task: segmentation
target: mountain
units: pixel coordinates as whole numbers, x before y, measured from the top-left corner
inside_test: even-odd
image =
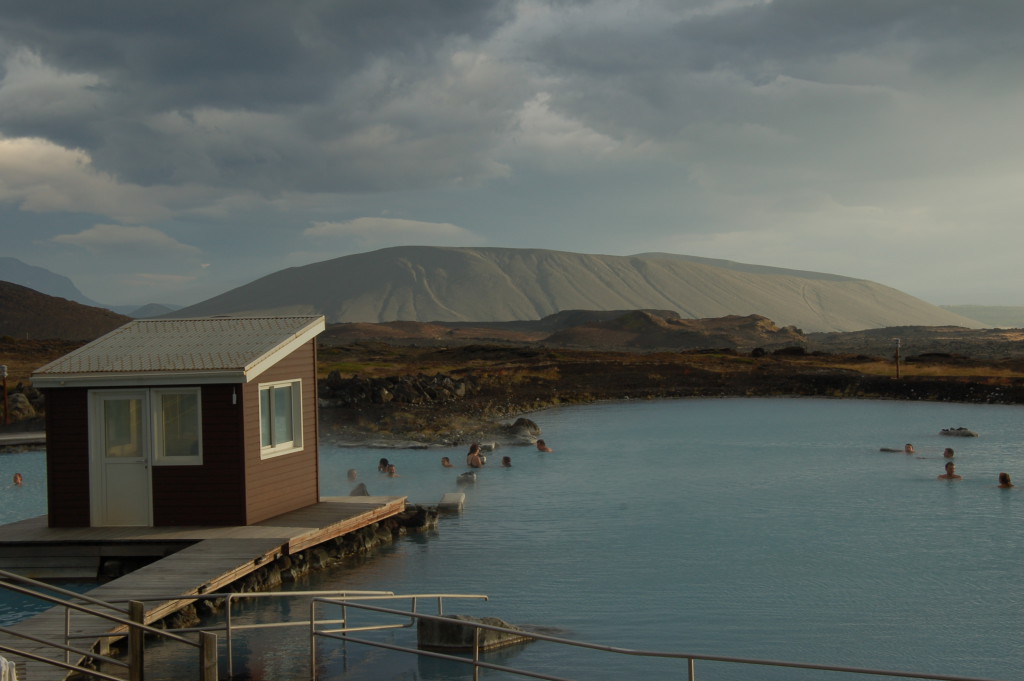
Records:
[[[47,295],[26,287],[0,280],[0,336],[8,336],[18,339],[58,339],[76,341],[94,339],[130,321],[128,317],[103,308],[88,306],[66,299]]]
[[[953,313],[977,320],[986,326],[996,328],[1024,328],[1024,307],[1018,306],[994,306],[972,305],[948,305],[941,308]]]
[[[537,320],[564,310],[609,310],[654,309],[671,311],[690,319],[761,315],[782,326],[795,326],[806,331],[847,331],[898,325],[952,325],[976,328],[981,324],[881,284],[853,278],[660,253],[626,256],[591,255],[547,250],[495,248],[455,248],[407,246],[351,255],[280,271],[169,315],[174,317],[258,314],[324,314],[329,323],[409,321],[488,321]]]
[[[0,257],[0,281],[8,282],[26,287],[43,294],[62,298],[79,303],[95,307],[102,307],[100,303],[93,301],[80,292],[69,278],[55,273],[45,268],[27,264],[13,257]]]
[[[147,319],[169,314],[181,308],[181,306],[154,303],[150,303],[136,308],[124,314],[137,319]]]

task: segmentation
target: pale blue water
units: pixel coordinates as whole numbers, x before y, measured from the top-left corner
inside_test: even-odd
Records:
[[[449,606],[449,612],[498,616],[512,623],[553,627],[564,637],[617,646],[1011,679],[1021,678],[1024,667],[1024,454],[1024,412],[1021,407],[804,399],[722,399],[618,403],[556,409],[532,414],[556,452],[545,455],[524,447],[498,449],[473,487],[456,487],[466,450],[322,449],[322,495],[347,494],[346,469],[357,468],[372,494],[408,495],[413,502],[436,503],[445,491],[467,492],[463,514],[443,520],[437,535],[406,537],[358,567],[324,572],[298,587],[487,593],[491,601]],[[560,650],[539,642],[503,655],[502,662],[579,679],[686,678],[683,665]],[[344,680],[469,678],[465,672],[351,645],[345,650],[325,648],[324,677]],[[289,642],[278,635],[254,639],[236,658],[260,670],[252,678],[302,678]],[[822,678],[826,675],[697,663],[698,679],[771,679]],[[955,447],[960,482],[938,481],[945,446]],[[981,433],[977,439],[943,438],[939,429],[964,425]],[[401,477],[389,479],[374,470],[381,455],[396,463]],[[995,476],[1005,469],[1023,484],[1012,490],[997,489]],[[899,447],[914,442],[918,456],[878,452],[879,446]],[[0,455],[0,479],[10,479],[6,457]],[[513,469],[496,467],[501,455],[512,456]],[[444,470],[438,460],[448,454],[458,467]]]

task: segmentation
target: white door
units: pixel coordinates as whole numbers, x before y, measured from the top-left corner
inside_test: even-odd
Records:
[[[152,526],[151,471],[151,439],[149,435],[148,398],[146,391],[95,391],[90,394],[92,401],[90,417],[92,526]]]

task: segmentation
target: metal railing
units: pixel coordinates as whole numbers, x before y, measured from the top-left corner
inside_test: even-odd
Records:
[[[473,680],[478,681],[481,668],[518,676],[549,681],[574,681],[564,677],[491,663],[481,658],[480,631],[487,630],[519,637],[524,636],[524,631],[467,620],[392,609],[344,599],[314,598],[310,605],[311,633],[311,668],[316,681],[316,652],[315,641],[318,637],[333,639],[448,661],[462,665],[472,666]],[[695,681],[695,661],[727,663],[760,667],[780,667],[841,673],[943,681],[997,681],[993,679],[844,666],[827,665],[775,660],[634,649],[590,643],[526,631],[525,635],[532,640],[632,657],[675,659],[685,663],[688,681]],[[471,657],[461,656],[351,636],[350,632],[357,632],[393,628],[398,625],[379,625],[360,627],[348,627],[348,611],[353,608],[413,620],[426,620],[473,628],[473,646]],[[317,609],[318,604],[323,607],[334,606],[341,608],[346,626],[340,629],[318,628]]]
[[[93,661],[127,670],[129,681],[142,681],[144,674],[145,635],[149,634],[196,648],[199,655],[199,678],[203,681],[218,681],[217,635],[208,631],[199,631],[197,642],[174,633],[144,624],[145,610],[142,601],[129,601],[126,609],[116,608],[106,602],[22,576],[5,570],[0,570],[0,588],[32,597],[64,608],[66,628],[63,643],[18,631],[10,627],[0,627],[0,632],[17,640],[28,641],[63,651],[64,660],[50,658],[43,654],[0,643],[0,651],[54,666],[95,678],[113,681],[123,681],[120,677],[82,666],[83,662]],[[118,633],[105,632],[91,639],[97,640],[107,637],[128,638],[127,660],[120,660],[90,649],[75,648],[70,645],[69,621],[71,611],[81,612],[111,623],[113,629],[120,629]],[[72,654],[80,656],[79,663],[71,663]],[[49,595],[47,591],[60,596]]]
[[[56,660],[0,643],[0,650],[106,681],[124,681],[120,677],[69,662],[72,655],[127,669],[130,681],[142,681],[144,673],[144,636],[150,634],[200,649],[199,680],[217,681],[218,637],[213,631],[224,631],[229,677],[235,675],[232,666],[232,639],[242,630],[305,626],[309,633],[310,679],[317,680],[317,639],[330,639],[437,659],[471,667],[474,681],[483,669],[548,681],[573,681],[565,677],[493,663],[482,658],[481,631],[491,631],[522,638],[525,631],[444,616],[445,601],[455,599],[488,600],[485,594],[396,594],[384,591],[316,591],[220,593],[147,597],[152,601],[225,600],[225,624],[196,628],[160,629],[143,624],[144,606],[141,600],[127,601],[127,608],[1,570],[0,587],[65,607],[64,643],[42,639],[0,626],[2,633],[64,651],[65,660]],[[594,650],[619,656],[679,660],[689,681],[695,681],[696,661],[772,667],[938,681],[997,681],[984,678],[761,659],[635,649],[584,642],[527,631],[529,639],[572,648]],[[421,619],[473,628],[473,646],[469,657],[351,635],[357,633],[413,628]],[[232,611],[235,602],[252,599],[289,599],[309,597],[309,619],[252,623],[235,623]],[[127,662],[69,645],[74,639],[100,640],[113,637],[129,639]],[[118,625],[118,631],[71,633],[71,612],[85,613]],[[370,601],[409,601],[408,611],[372,605]],[[378,619],[368,624],[350,622],[352,611],[370,613]],[[436,603],[436,614],[420,613],[419,608],[424,600]],[[198,643],[181,635],[199,633]],[[66,598],[39,593],[39,589],[59,594]],[[330,616],[332,609],[340,609],[340,615]],[[35,588],[24,587],[11,582],[25,583]]]

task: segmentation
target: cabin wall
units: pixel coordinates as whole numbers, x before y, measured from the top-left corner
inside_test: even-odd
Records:
[[[236,384],[215,384],[201,386],[203,466],[187,465],[155,465],[152,469],[153,513],[154,526],[210,525],[245,525],[245,491],[243,429],[243,409],[241,399],[241,386]],[[237,396],[236,404],[232,404],[233,391]]]
[[[46,454],[48,523],[50,527],[88,527],[90,523],[89,437],[88,424],[87,391],[82,388],[54,388],[44,390],[46,406]]]
[[[246,524],[253,524],[287,512],[319,502],[318,465],[316,366],[316,351],[315,340],[311,340],[256,378],[244,387],[246,497],[247,501]],[[259,387],[261,383],[298,379],[302,379],[302,412],[303,450],[261,460],[260,448]]]

